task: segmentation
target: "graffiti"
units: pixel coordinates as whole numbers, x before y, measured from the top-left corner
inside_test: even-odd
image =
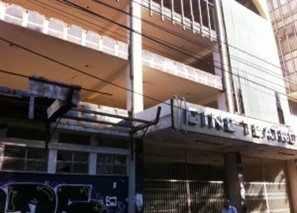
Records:
[[[127,208],[125,204],[121,202],[118,202],[116,210],[117,213],[123,213],[126,211],[126,207]]]
[[[1,213],[5,211],[5,204],[7,195],[5,191],[0,187],[0,211]]]
[[[4,189],[7,193],[7,205],[5,209],[7,213],[12,212],[38,213],[39,212],[55,212],[57,201],[55,194],[54,189],[43,184],[33,183],[8,183]]]
[[[80,184],[75,183],[78,179],[73,178],[68,184],[64,180],[60,182],[45,180],[47,181],[31,182],[24,182],[12,180],[8,180],[0,185],[0,213],[75,213],[79,212],[98,213],[127,213],[126,193],[127,181],[123,182],[124,194],[121,187],[114,187],[114,182],[104,179],[105,184],[100,189],[100,184],[97,183],[99,178],[94,182],[95,179],[89,178],[87,179],[91,179]],[[0,173],[0,179],[1,177],[1,171]],[[87,184],[88,181],[91,184]]]

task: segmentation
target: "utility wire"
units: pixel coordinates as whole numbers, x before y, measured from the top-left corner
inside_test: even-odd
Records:
[[[0,72],[5,74],[17,76],[18,77],[25,78],[29,79],[30,77],[31,76],[21,74],[14,72],[9,71],[1,69],[0,68]],[[84,88],[82,87],[81,89],[86,91],[89,92],[97,93],[103,95],[112,96],[112,94],[103,92],[100,92],[95,90]]]
[[[166,103],[153,97],[142,94],[127,88],[111,82],[102,78],[99,77],[91,74],[87,72],[61,62],[43,54],[37,52],[33,50],[27,48],[21,45],[0,37],[0,40],[4,41],[17,47],[27,51],[38,56],[53,62],[68,68],[74,71],[87,76],[101,81],[106,83],[124,90],[127,91],[140,95],[141,95],[144,97],[157,102],[158,103]],[[252,81],[246,78],[242,77],[242,79],[244,79],[257,85],[268,89],[270,90],[272,89],[268,87],[257,82]],[[286,94],[279,92],[280,94],[285,95],[287,95]],[[18,74],[21,76],[23,75]]]
[[[135,91],[132,91],[124,87],[122,87],[111,82],[105,80],[93,75],[91,75],[81,70],[79,70],[73,67],[63,63],[55,60],[51,58],[46,56],[39,53],[37,53],[29,49],[25,48],[20,45],[14,44],[16,45],[20,48],[22,48],[30,52],[38,55],[52,61],[64,66],[65,66],[76,71],[89,76],[90,77],[95,78],[104,82],[110,84],[114,86],[119,87],[128,91],[136,93]],[[143,96],[144,97],[149,98],[160,103],[164,103],[164,102],[159,100],[152,97],[146,96],[142,94]],[[9,41],[5,39],[4,39],[6,42],[12,43],[14,42]],[[254,83],[259,84],[257,85],[264,86],[256,82],[252,82]],[[253,81],[246,79],[246,80],[251,82]],[[267,88],[271,90],[271,88],[265,87]],[[130,29],[128,28],[128,30],[132,30]],[[242,78],[244,79],[245,78],[241,77]],[[1,38],[2,39],[3,41],[3,38]],[[282,94],[281,92],[280,94]]]
[[[214,48],[212,48],[209,46],[195,40],[186,37],[171,30],[165,28],[152,22],[142,19],[141,19],[143,22],[149,24],[154,27],[164,31],[168,33],[178,37],[184,40],[189,41],[192,43],[202,47],[206,48],[211,51],[219,53],[219,51]],[[235,58],[238,62],[243,63],[247,65],[251,64],[253,64],[249,66],[252,66],[263,69],[261,71],[265,72],[271,75],[275,75],[278,79],[284,80],[283,76],[276,73],[272,72],[266,68],[262,67],[257,64],[254,64],[251,62],[230,54],[231,58]],[[264,62],[265,63],[270,65],[281,70],[281,67],[278,66],[272,63],[254,55],[250,53],[235,46],[222,42],[224,44],[250,56]],[[126,15],[131,17],[132,15],[127,12],[112,6],[106,3],[101,2],[97,0],[91,0],[97,3],[113,9]],[[145,7],[142,3],[141,6],[147,8],[145,9],[150,9],[149,7]],[[68,3],[68,0],[61,0],[63,1],[67,1]],[[139,17],[135,17],[133,18],[137,18]],[[198,60],[202,60],[200,59],[198,58]],[[138,2],[135,3],[139,4]],[[159,12],[154,11],[157,13]],[[218,62],[220,61],[215,61]]]
[[[141,35],[146,38],[152,40],[152,41],[181,53],[194,58],[198,60],[202,60],[194,56],[189,53],[185,52],[179,48],[175,48],[171,46],[167,43],[160,41],[159,40],[159,39],[146,35],[142,33]],[[103,19],[111,22],[114,24],[116,24],[121,27],[127,30],[133,30],[128,27],[119,23],[115,22],[115,21],[103,16],[88,10],[68,1],[69,0],[63,0],[71,4],[75,7],[79,8],[96,16],[103,18]],[[264,86],[264,85],[246,78],[237,74],[233,73],[229,71],[231,75],[236,76],[239,78],[244,79],[251,82],[255,83],[261,86]],[[261,79],[267,82],[267,79],[265,78],[261,78],[261,77],[250,74],[250,75],[259,78],[257,79]],[[205,63],[209,65],[213,65],[215,67],[220,69],[220,67],[206,62]],[[277,83],[273,82],[269,82],[274,85]],[[272,89],[266,86],[264,87],[268,88],[269,90],[273,90]],[[287,96],[287,94],[281,93],[280,94]],[[284,85],[280,85],[278,86],[284,87]],[[122,10],[115,8],[118,10],[122,11]],[[241,70],[237,68],[235,68],[238,70]],[[243,70],[240,71],[244,72]],[[123,12],[127,13],[124,11],[123,11]],[[201,62],[204,63],[204,61]],[[280,79],[283,80],[283,78]],[[137,33],[139,32],[134,32]],[[96,0],[92,0],[94,1]]]
[[[200,42],[196,41],[192,39],[186,38],[182,35],[164,28],[149,21],[145,20],[142,19],[142,21],[149,24],[154,27],[158,28],[164,31],[180,38],[191,42],[194,44],[201,46],[210,50],[214,52],[218,52],[219,51],[206,45]],[[233,55],[230,55],[231,57],[236,58],[237,61],[246,65],[256,68],[261,71],[268,73],[269,75],[273,75],[282,80],[286,80],[284,78],[276,73],[268,72],[264,70],[267,68],[259,67],[261,66],[254,64],[250,65],[248,64],[252,62],[248,62],[241,58],[237,57]],[[84,13],[80,13],[86,15],[85,13],[90,13],[91,11],[85,9],[76,4],[73,3],[66,0],[54,0],[56,1],[50,0],[53,2],[59,2],[62,4],[67,5],[70,7],[74,5],[77,7],[78,11],[84,11]],[[93,1],[102,5],[106,7],[108,7],[117,11],[125,14],[129,16],[131,16],[132,15],[127,12],[122,10],[105,3],[101,2],[97,0],[93,0]],[[245,51],[230,45],[228,46],[230,46],[237,49],[242,52],[254,57],[267,63],[273,64],[251,54]],[[206,64],[212,66],[213,64],[203,61],[201,61],[201,58],[193,57],[192,53],[188,53],[188,56],[197,59],[195,60],[200,60],[201,62]],[[116,24],[121,27],[117,28],[118,29],[122,30],[123,26],[122,26],[117,23]],[[52,10],[54,13],[56,9],[49,5],[46,6],[53,8]],[[290,82],[291,85],[297,85],[297,84],[291,82],[287,79],[286,81]],[[237,71],[240,71],[244,73],[244,71],[237,68]],[[250,73],[251,76],[254,76],[261,79],[261,78]],[[123,36],[115,32],[113,33],[116,34],[122,37],[124,37]],[[44,3],[39,3],[39,6],[43,6]],[[214,61],[219,63],[219,61],[214,60]],[[59,10],[64,13],[66,11],[64,11]],[[202,55],[196,54],[200,57]],[[267,79],[262,79],[263,80],[267,81]],[[180,47],[176,47],[176,48],[180,49]],[[275,81],[271,83],[275,84]],[[171,47],[166,47],[169,48],[173,48]],[[282,86],[284,85],[279,85],[280,86],[284,87]],[[33,2],[37,4],[35,1]],[[143,6],[144,8],[144,5],[140,5]],[[185,51],[184,48],[183,51]],[[105,30],[107,29],[106,27]]]
[[[158,103],[162,103],[170,106],[172,106],[164,101],[162,101],[153,97],[142,94],[136,92],[121,86],[103,79],[96,76],[90,74],[84,71],[71,66],[64,63],[56,60],[52,58],[36,52],[13,42],[10,42],[9,40],[1,38],[0,36],[0,40],[2,40],[11,44],[12,44],[17,47],[27,51],[40,57],[44,58],[60,65],[64,66],[84,75],[86,75],[90,77],[104,82],[124,90],[127,91],[132,92],[136,94],[141,95],[146,98],[153,100]],[[27,78],[28,76],[21,74],[14,73],[2,70],[0,70],[0,72],[2,72],[8,74],[13,74],[19,77],[23,77]],[[264,86],[256,82],[252,82],[260,86]],[[182,109],[184,109],[180,107],[178,107],[176,108]],[[265,87],[269,89],[271,88]],[[283,94],[283,95],[285,94],[281,93],[279,94]],[[250,117],[248,116],[244,115],[247,117]],[[200,113],[198,114],[203,114],[201,113]]]
[[[154,98],[134,91],[125,87],[119,85],[115,83],[113,83],[109,81],[94,75],[87,72],[79,69],[72,66],[59,61],[43,54],[27,48],[19,44],[17,44],[2,37],[0,37],[0,40],[4,41],[10,44],[12,44],[16,47],[20,48],[38,56],[53,62],[65,67],[66,67],[74,71],[92,78],[98,80],[124,90],[126,91],[140,95],[141,95],[146,98],[148,98],[157,102],[163,102],[159,100]],[[20,76],[25,77],[27,76],[24,76],[20,75]]]

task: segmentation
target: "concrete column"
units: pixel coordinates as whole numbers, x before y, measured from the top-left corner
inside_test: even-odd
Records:
[[[241,158],[240,153],[228,153],[224,155],[225,171],[225,180],[224,184],[225,188],[225,197],[230,199],[232,204],[233,205],[238,208],[239,213],[246,213],[245,193],[244,184],[243,174],[242,169]]]
[[[56,173],[57,157],[57,152],[59,151],[55,150],[49,150],[48,163],[48,167],[47,172],[52,174]]]
[[[57,159],[58,152],[57,150],[49,149],[48,156],[48,166],[47,171],[48,173],[52,173],[52,174],[56,173]],[[55,132],[50,141],[50,143],[58,143],[59,141],[59,132]]]
[[[1,172],[4,160],[4,154],[5,146],[1,144],[0,147],[0,170]]]
[[[135,140],[132,140],[130,144],[130,156],[128,160],[128,171],[129,178],[128,189],[129,197],[128,212],[131,213],[135,213],[136,211],[136,165],[134,148],[135,146]]]
[[[130,18],[129,22],[130,26],[129,47],[129,71],[127,80],[128,86],[129,91],[127,97],[127,108],[132,114],[137,113],[143,110],[143,81],[142,58],[142,39],[141,32],[142,34],[141,11],[141,0],[134,0],[130,2]]]
[[[297,212],[297,171],[296,160],[288,160],[290,161],[286,161],[286,167],[287,181],[288,187],[287,187],[290,199],[290,204],[291,212]]]
[[[224,88],[226,95],[226,99],[228,108],[228,112],[233,113],[234,113],[234,104],[233,91],[232,72],[230,63],[229,58],[229,54],[227,40],[226,32],[224,22],[224,17],[222,9],[222,0],[215,0],[215,7],[216,17],[217,25],[216,23],[218,35],[218,39],[220,51],[222,68],[223,74],[223,80]]]
[[[144,107],[143,98],[143,81],[142,58],[142,39],[141,32],[142,34],[141,11],[141,0],[134,0],[129,2],[130,10],[129,22],[130,28],[129,43],[129,65],[127,81],[127,87],[129,90],[127,94],[127,108],[130,112],[130,116],[134,117],[135,113],[142,112]],[[128,213],[134,213],[136,210],[136,172],[135,154],[134,150],[135,144],[134,136],[131,134],[130,153],[131,151],[128,165],[129,167],[129,200]]]
[[[89,174],[92,175],[96,175],[97,161],[97,153],[90,153],[89,156]],[[91,146],[96,146],[97,144],[97,140],[96,142],[95,137],[96,136],[92,135],[91,140]]]

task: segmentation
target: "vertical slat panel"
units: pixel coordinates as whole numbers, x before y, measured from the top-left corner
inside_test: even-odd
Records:
[[[163,22],[165,20],[164,15],[164,0],[161,0],[161,18]]]
[[[182,0],[180,0],[181,8],[181,20],[183,28],[184,30],[185,28],[185,18],[184,5],[184,1]]]
[[[175,24],[174,17],[175,13],[174,8],[174,0],[171,0],[171,14],[172,24]]]
[[[210,39],[211,37],[211,21],[210,14],[209,1],[207,0],[206,0],[205,4],[206,2],[207,14],[208,24],[209,34]]]
[[[201,0],[197,0],[198,5],[199,17],[200,31],[201,34],[203,34],[203,20],[202,13]]]
[[[195,23],[195,19],[193,9],[193,4],[192,0],[189,0],[190,8],[191,22],[191,27],[194,34],[195,32],[195,27],[194,29]]]

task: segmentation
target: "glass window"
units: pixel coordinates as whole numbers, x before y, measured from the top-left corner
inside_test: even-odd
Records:
[[[90,136],[88,135],[79,134],[67,133],[60,133],[59,136],[59,142],[62,143],[72,144],[85,145],[90,145]]]
[[[117,137],[107,137],[99,135],[96,137],[97,145],[100,146],[108,147],[119,148],[127,148],[128,146],[128,140],[123,138]]]
[[[26,147],[9,146],[5,146],[4,153],[4,158],[2,170],[27,171],[33,171],[46,172],[47,168],[47,150],[43,149]]]
[[[98,154],[97,161],[97,174],[111,174],[126,175],[127,173],[127,157],[123,155],[107,154]]]
[[[59,150],[58,152],[57,167],[56,169],[57,173],[79,173],[88,174],[89,156],[89,154],[84,152],[80,152],[64,151]]]

